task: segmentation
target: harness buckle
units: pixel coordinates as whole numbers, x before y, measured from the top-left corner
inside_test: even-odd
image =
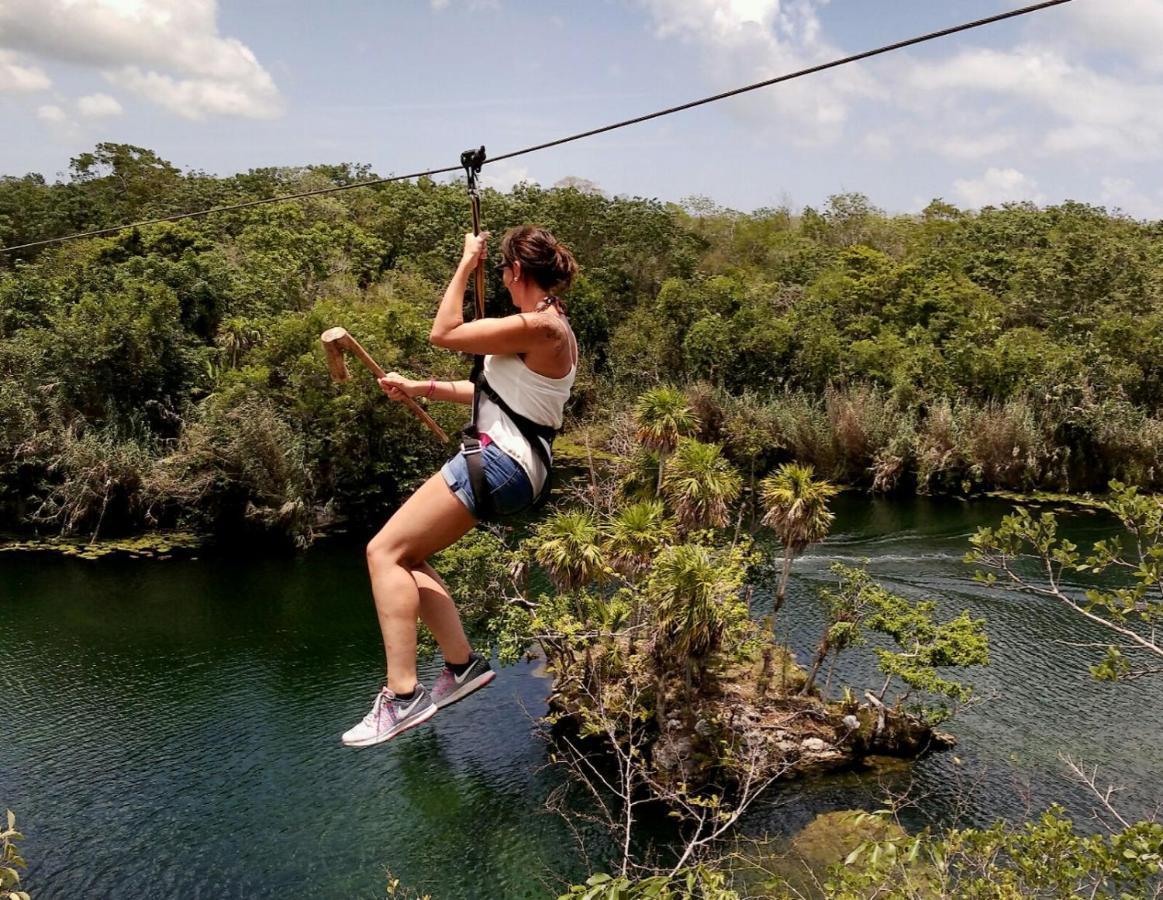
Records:
[[[484,450],[478,440],[475,447],[469,447],[464,443],[462,441],[460,448],[462,454],[466,456],[479,454]]]

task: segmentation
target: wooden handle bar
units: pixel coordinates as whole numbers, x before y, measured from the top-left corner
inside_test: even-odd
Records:
[[[321,341],[324,347],[330,372],[333,380],[342,381],[350,377],[343,356],[344,351],[352,353],[367,367],[378,380],[384,376],[385,372],[350,333],[340,326],[326,330],[321,336]],[[402,394],[401,401],[443,442],[447,443],[450,438],[422,407],[406,394]]]

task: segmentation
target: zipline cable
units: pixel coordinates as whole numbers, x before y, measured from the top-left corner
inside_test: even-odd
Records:
[[[488,165],[579,140],[697,107],[923,43],[1040,11],[1067,3],[1073,0],[1045,0],[1039,3],[897,42],[874,49],[816,65],[710,96],[489,158],[484,164]],[[244,209],[271,203],[284,202],[406,180],[460,171],[463,166],[454,165],[402,175],[380,178],[338,186],[250,201],[83,232],[2,248],[0,254],[84,238],[101,236],[135,228]]]
[[[951,35],[1067,3],[1072,0],[1048,0],[1040,3],[894,43],[878,48],[813,66],[721,93],[562,138],[490,158],[488,164],[549,148],[682,111],[834,68]]]

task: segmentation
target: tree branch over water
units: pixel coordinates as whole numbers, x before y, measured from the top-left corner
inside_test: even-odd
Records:
[[[1083,618],[1125,639],[1130,643],[1106,644],[1105,659],[1090,668],[1094,677],[1104,680],[1128,680],[1160,674],[1163,668],[1131,660],[1124,650],[1138,656],[1163,658],[1163,646],[1157,638],[1157,628],[1163,620],[1163,498],[1142,495],[1134,488],[1112,481],[1112,496],[1101,505],[1119,519],[1129,540],[1112,539],[1095,543],[1089,556],[1083,557],[1074,543],[1059,535],[1057,518],[1050,512],[1036,518],[1020,506],[996,528],[982,528],[970,539],[974,548],[965,560],[1005,574],[1009,588],[1032,595],[1050,597]],[[1106,590],[1094,587],[1084,591],[1085,602],[1068,593],[1063,581],[1063,575],[1100,576],[1112,570],[1131,574],[1129,583]],[[1045,576],[1038,580],[1021,569],[1030,563]],[[995,574],[978,572],[978,579],[990,585],[997,583]],[[1130,558],[1125,554],[1128,542],[1132,547]]]

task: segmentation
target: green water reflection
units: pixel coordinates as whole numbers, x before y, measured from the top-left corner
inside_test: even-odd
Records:
[[[546,797],[558,782],[531,721],[542,712],[548,685],[528,665],[504,669],[491,689],[440,714],[432,725],[382,747],[356,752],[341,747],[337,736],[364,713],[377,686],[381,654],[359,546],[334,543],[295,557],[89,562],[46,556],[0,556],[0,650],[3,706],[0,724],[0,803],[15,808],[28,835],[29,885],[38,897],[278,897],[314,891],[326,896],[383,897],[387,869],[438,898],[543,897],[585,869],[561,820],[543,811]],[[839,497],[834,537],[796,563],[785,623],[802,656],[815,643],[820,625],[812,597],[834,559],[872,558],[871,570],[896,591],[937,596],[950,614],[966,607],[990,620],[994,665],[976,680],[986,700],[952,726],[963,742],[956,752],[921,762],[911,774],[930,814],[944,821],[957,812],[978,823],[1062,798],[1085,813],[1087,798],[1064,774],[1057,752],[1082,754],[1128,786],[1121,799],[1132,815],[1151,811],[1163,776],[1163,719],[1158,686],[1099,685],[1086,675],[1087,651],[1049,642],[1093,640],[1093,633],[1055,608],[981,588],[961,561],[973,528],[998,520],[1006,504],[875,500]],[[787,834],[820,810],[876,802],[876,778],[845,776],[780,787],[747,823],[754,830]],[[1073,519],[1072,536],[1081,543],[1105,534],[1110,526],[1097,516]],[[860,683],[872,677],[868,656],[852,656],[836,674]],[[755,604],[768,602],[761,584]]]

